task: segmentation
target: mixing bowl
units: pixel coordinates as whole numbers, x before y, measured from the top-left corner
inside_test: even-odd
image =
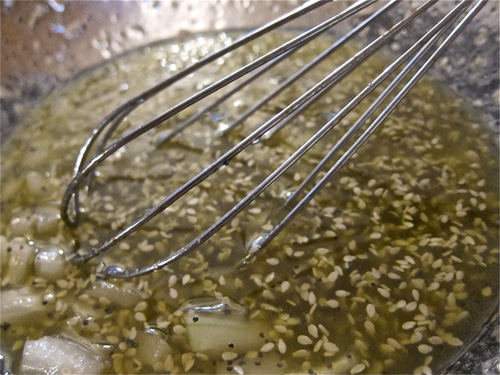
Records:
[[[42,1],[14,1],[4,0],[1,4],[1,128],[2,140],[6,139],[24,113],[55,88],[92,67],[141,46],[191,33],[222,30],[249,29],[262,24],[295,7],[300,1],[273,1],[225,0],[207,1],[186,0],[178,1],[78,1],[58,2],[54,0]],[[477,111],[485,116],[490,126],[497,132],[499,116],[499,50],[498,1],[491,1],[486,6],[454,43],[443,59],[433,69],[433,74],[466,97]],[[478,334],[475,342],[463,350],[460,358],[454,358],[446,373],[499,373],[498,350],[498,320],[496,312]],[[417,21],[421,27],[427,27],[456,2],[452,1],[440,1],[433,9],[431,16]],[[291,24],[292,28],[306,28],[321,21],[324,14],[316,12],[312,17],[304,17]],[[363,34],[361,38],[367,38],[381,26],[389,24],[390,19],[385,17]],[[389,48],[397,49],[406,43],[404,32]],[[338,27],[346,30],[357,22],[360,17],[356,16]],[[407,1],[398,12],[404,12],[420,1]],[[329,8],[343,9],[348,2],[337,2]]]

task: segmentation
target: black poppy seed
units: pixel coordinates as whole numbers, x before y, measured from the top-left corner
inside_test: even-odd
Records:
[[[284,365],[282,363],[278,363],[276,364],[278,368],[280,368]]]
[[[238,366],[244,366],[245,365],[245,361],[241,360],[240,360],[238,364],[240,365]]]
[[[124,341],[128,340],[123,336],[121,336],[120,339],[120,341],[124,342]]]
[[[233,343],[229,343],[228,346],[228,347],[233,348],[234,348],[234,344]]]
[[[12,252],[12,248],[10,247],[8,247],[7,250],[7,252]]]
[[[265,339],[264,341],[265,343],[269,343],[271,341],[269,339]]]
[[[114,311],[110,308],[106,308],[105,311],[106,314],[110,314]]]
[[[352,356],[349,352],[347,355],[347,358],[351,359]]]
[[[227,367],[226,368],[227,371],[232,371],[233,369],[233,367],[231,366],[229,366]]]
[[[312,369],[308,369],[308,373],[312,375],[314,374],[314,370]]]
[[[0,325],[1,329],[5,331],[9,329],[10,325],[10,323],[6,322],[5,322]]]
[[[256,361],[253,363],[257,366],[260,366],[261,364],[261,362],[260,361]]]
[[[86,326],[86,324],[87,326],[89,322],[88,319],[84,319],[82,322],[82,324]]]
[[[259,335],[259,337],[264,338],[265,336],[263,332],[260,332]]]
[[[200,319],[196,316],[195,315],[192,319],[194,323],[198,322],[199,320]]]
[[[228,360],[226,363],[228,364],[226,365],[230,365],[229,366],[233,364],[233,361],[232,360]]]
[[[42,303],[44,305],[46,305],[48,302],[49,301],[43,300]]]
[[[329,363],[325,366],[329,369],[333,368],[332,367],[332,364],[330,363]]]

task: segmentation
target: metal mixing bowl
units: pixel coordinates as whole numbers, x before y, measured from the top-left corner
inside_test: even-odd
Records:
[[[177,36],[182,33],[234,29],[248,29],[262,24],[295,7],[300,1],[270,1],[230,0],[128,1],[78,1],[58,2],[54,0],[40,1],[15,1],[3,0],[1,4],[1,133],[4,140],[26,110],[56,87],[89,68],[140,46]],[[498,1],[491,1],[455,42],[444,58],[434,68],[434,74],[469,98],[472,105],[487,116],[487,121],[498,131],[499,107],[499,18]],[[445,372],[450,373],[499,373],[497,312],[478,335],[478,340],[464,351]],[[423,27],[427,26],[457,1],[442,1],[435,5],[430,17],[416,21]],[[311,17],[306,17],[292,24],[293,28],[305,28],[320,21],[325,12],[320,12]],[[339,27],[346,29],[357,21],[357,16]],[[419,1],[404,1],[404,12]],[[344,8],[347,2],[337,2],[330,7]],[[403,45],[406,40],[403,33],[396,42]],[[387,17],[381,20],[381,26],[390,21]],[[378,31],[378,25],[372,27],[372,31]],[[370,31],[363,35],[369,37]]]

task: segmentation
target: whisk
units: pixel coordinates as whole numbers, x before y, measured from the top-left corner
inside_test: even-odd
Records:
[[[295,191],[288,196],[286,204],[290,209],[284,218],[268,232],[254,240],[248,252],[254,255],[272,241],[349,160],[423,76],[463,29],[485,4],[487,0],[465,0],[460,2],[429,29],[412,45],[389,65],[286,160],[250,192],[209,227],[189,243],[155,263],[144,267],[132,268],[109,266],[104,269],[103,276],[118,278],[129,278],[145,274],[162,268],[192,252],[213,236],[251,203],[328,133],[380,84],[398,71],[395,77],[359,118],[350,127],[320,161]],[[249,84],[313,39],[348,18],[373,5],[378,0],[360,0],[316,26],[301,33],[287,42],[213,83],[154,118],[109,143],[114,132],[128,115],[140,105],[174,83],[236,49],[275,29],[324,5],[330,1],[310,0],[288,13],[243,36],[228,46],[201,59],[186,69],[174,75],[121,105],[112,112],[96,127],[79,152],[75,165],[72,179],[62,199],[61,217],[68,226],[78,226],[80,211],[79,193],[83,185],[89,186],[89,181],[98,166],[119,149],[173,116],[249,73],[247,78],[212,103],[173,128],[163,141],[171,139],[181,133],[204,114]],[[438,0],[430,0],[424,2],[335,69],[323,79],[268,120],[178,188],[118,233],[87,251],[78,250],[71,259],[75,263],[81,263],[96,257],[126,238],[231,161],[237,155],[263,137],[269,137],[287,125],[291,121],[397,34],[406,29],[411,22],[425,13]],[[225,128],[224,133],[230,131],[324,59],[401,1],[393,0],[384,4],[315,58],[279,85],[276,90],[267,95]],[[356,134],[355,140],[316,183],[316,178],[339,151]],[[87,162],[93,147],[97,150],[95,156]],[[380,114],[370,122],[370,117],[380,108]],[[396,94],[392,100],[386,100],[391,94]],[[313,184],[306,194],[306,189]]]

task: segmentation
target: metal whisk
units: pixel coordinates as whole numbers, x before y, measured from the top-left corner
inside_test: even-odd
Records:
[[[104,271],[105,276],[123,278],[139,276],[159,269],[190,253],[209,239],[243,210],[329,132],[381,83],[402,67],[399,72],[378,97],[339,140],[287,200],[290,209],[287,215],[267,233],[255,240],[250,249],[250,253],[255,253],[267,245],[325,185],[349,160],[422,77],[432,65],[483,6],[487,0],[470,1],[466,0],[460,2],[353,98],[350,102],[247,195],[195,239],[173,253],[151,265],[133,269],[108,266]],[[88,184],[88,179],[100,164],[123,146],[180,112],[247,74],[253,72],[248,77],[210,105],[198,111],[186,121],[174,127],[164,140],[172,139],[204,114],[292,54],[311,40],[344,20],[377,2],[377,0],[361,0],[320,24],[304,32],[264,55],[210,85],[164,112],[108,144],[114,132],[127,115],[144,102],[181,79],[234,50],[271,31],[328,3],[322,0],[311,0],[273,21],[243,36],[230,45],[201,59],[196,63],[119,106],[96,127],[81,149],[75,164],[73,178],[63,197],[61,211],[64,222],[70,226],[77,226],[80,212],[79,193],[82,184]],[[423,3],[338,67],[310,89],[287,106],[149,210],[121,231],[87,252],[77,252],[72,259],[76,263],[84,262],[97,256],[124,239],[182,197],[263,136],[269,136],[285,126],[293,119],[398,33],[406,29],[411,22],[426,12],[438,0],[431,0]],[[224,130],[228,132],[298,79],[392,7],[398,5],[399,1],[393,0],[384,4],[318,56],[279,85],[277,89],[255,104]],[[357,132],[356,138],[348,149],[305,195],[303,193],[341,148]],[[391,93],[397,94],[385,107],[381,106]],[[97,151],[95,156],[86,164],[94,144]],[[367,122],[379,107],[382,111],[374,120]],[[370,124],[363,131],[362,126],[366,123]],[[403,85],[403,80],[408,76],[408,81]]]

